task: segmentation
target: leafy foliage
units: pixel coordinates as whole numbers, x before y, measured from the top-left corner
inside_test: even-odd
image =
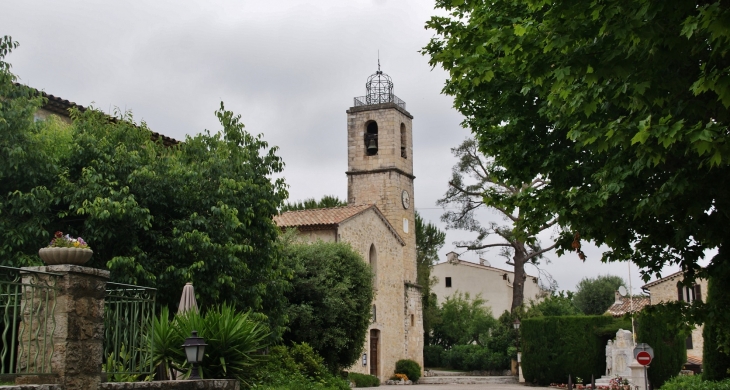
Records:
[[[526,182],[510,183],[500,179],[503,168],[496,164],[492,158],[481,154],[474,139],[468,139],[451,151],[459,160],[452,170],[452,175],[446,195],[436,203],[442,206],[458,206],[458,211],[448,211],[441,216],[449,229],[460,229],[478,233],[474,241],[456,243],[457,247],[480,251],[490,248],[500,248],[503,256],[513,261],[515,274],[511,312],[521,306],[524,300],[524,288],[525,264],[536,265],[544,253],[553,249],[555,244],[542,248],[537,237],[539,233],[553,226],[557,220],[547,218],[539,228],[517,234],[514,229],[520,228],[517,224],[522,217],[520,209],[515,207],[515,202],[520,198],[547,185],[547,181],[540,179],[532,179]],[[497,211],[508,223],[502,224],[492,221],[486,227],[478,221],[475,214],[480,208],[490,208]],[[483,242],[496,236],[497,241]],[[552,282],[550,288],[554,287]]]
[[[346,201],[341,200],[335,196],[329,195],[325,195],[318,201],[313,198],[306,199],[303,201],[295,202],[291,203],[287,202],[281,207],[281,212],[293,211],[310,209],[327,208],[338,207],[347,205]]]
[[[570,291],[562,291],[558,292],[553,292],[542,300],[538,301],[531,301],[525,312],[523,317],[527,318],[545,316],[569,316],[582,315],[583,313],[577,306],[574,300],[574,293]]]
[[[509,359],[505,351],[494,351],[489,348],[471,344],[472,345],[457,345],[444,352],[441,358],[444,365],[452,369],[474,371],[484,371],[505,369],[509,367]]]
[[[730,263],[724,263],[715,266],[708,281],[707,304],[717,307],[723,307],[724,311],[705,317],[703,332],[703,378],[707,380],[719,380],[730,378],[730,345],[727,325],[730,321],[727,308],[730,307],[730,296],[728,292],[730,288]]]
[[[293,242],[293,237],[289,235],[283,239],[283,254],[286,264],[293,270],[292,289],[285,295],[289,302],[287,313],[290,321],[284,337],[284,341],[300,343],[306,342],[324,358],[325,365],[335,374],[340,368],[349,366],[357,360],[365,342],[366,332],[371,320],[371,306],[373,298],[373,275],[367,263],[346,243],[327,243],[319,241],[310,244]]]
[[[691,376],[677,376],[665,382],[661,389],[664,390],[730,390],[730,379],[719,381],[713,381],[705,380],[701,375],[693,375]]]
[[[442,92],[454,97],[455,106],[465,117],[464,125],[472,129],[483,153],[494,157],[495,163],[504,168],[499,177],[513,185],[541,177],[550,183],[515,202],[523,217],[517,224],[516,232],[532,232],[544,223],[546,216],[556,215],[563,230],[559,242],[561,251],[580,250],[579,237],[611,248],[602,255],[605,261],[631,260],[641,268],[646,281],[668,264],[680,264],[690,280],[699,269],[698,260],[704,257],[705,250],[725,247],[730,240],[730,151],[728,139],[730,96],[726,75],[730,67],[727,50],[730,39],[730,27],[724,22],[730,13],[730,6],[718,0],[703,2],[636,0],[579,1],[499,0],[488,2],[437,0],[435,5],[446,14],[432,17],[426,26],[436,34],[423,50],[433,66],[442,66],[450,75]],[[726,308],[708,305],[707,309],[717,316]],[[712,263],[728,262],[727,256],[717,254]]]
[[[62,231],[84,238],[95,251],[88,266],[110,269],[113,281],[157,287],[157,301],[163,306],[176,306],[182,285],[189,281],[195,283],[198,301],[205,306],[227,301],[241,310],[253,310],[265,314],[274,339],[280,338],[285,323],[283,294],[287,287],[288,272],[282,265],[277,244],[278,230],[271,219],[288,195],[283,179],[269,179],[283,170],[283,162],[261,137],[246,133],[240,119],[221,105],[216,114],[221,124],[220,132],[199,134],[171,148],[150,140],[151,132],[144,123],[137,125],[129,112],[113,118],[92,109],[72,112],[73,124],[69,125],[55,119],[34,121],[34,114],[43,102],[34,90],[13,84],[14,76],[7,71],[9,65],[0,57],[0,242],[0,257],[4,265],[19,266],[40,263],[36,251],[49,243],[51,232]],[[6,37],[0,51],[3,57],[12,47]]]
[[[566,382],[569,375],[589,378],[593,375],[598,378],[605,373],[605,349],[606,341],[602,336],[602,329],[616,320],[609,316],[562,316],[560,317],[538,317],[523,319],[520,329],[521,337],[522,365],[525,378],[527,382],[534,382],[541,385]]]
[[[405,374],[414,384],[420,379],[421,375],[421,367],[416,361],[408,359],[401,359],[396,362],[395,369],[394,373],[399,374]]]
[[[622,286],[626,286],[625,282],[621,277],[612,275],[602,275],[595,278],[584,278],[578,283],[574,297],[574,302],[581,312],[587,315],[602,315],[615,302],[615,292]]]
[[[377,387],[380,385],[380,381],[376,376],[356,373],[348,373],[348,379],[355,383],[355,387]]]
[[[177,316],[171,320],[167,309],[163,308],[159,317],[154,320],[151,338],[151,358],[155,367],[161,367],[166,373],[178,370],[189,373],[190,366],[181,347],[185,339],[190,336],[195,329],[208,345],[205,350],[205,356],[200,366],[201,377],[211,379],[237,379],[246,384],[255,371],[256,366],[261,364],[263,357],[257,352],[265,346],[269,332],[267,327],[259,321],[254,319],[255,315],[249,312],[245,313],[237,312],[235,308],[226,304],[210,308],[204,315],[193,309]]]
[[[262,388],[268,390],[278,389],[311,390],[349,390],[348,382],[329,373],[321,357],[307,343],[295,344],[290,347],[276,346],[271,348],[265,360],[265,364],[261,366],[256,374],[257,388]]]
[[[442,367],[446,366],[443,363],[443,359],[442,357],[445,351],[444,347],[440,345],[425,345],[423,350],[424,358],[424,367],[429,368]]]
[[[431,270],[433,266],[438,260],[438,250],[445,244],[445,233],[439,230],[436,226],[431,223],[425,223],[417,211],[415,214],[416,238],[417,270],[417,282],[422,288],[422,304],[424,339],[424,344],[430,344],[430,338],[431,330],[435,321],[438,321],[438,312],[437,297],[431,293],[431,287],[436,281],[431,279]]]
[[[484,346],[489,338],[490,330],[496,327],[497,322],[492,315],[490,309],[484,305],[486,301],[479,296],[472,299],[468,293],[457,292],[451,296],[446,298],[440,309],[440,322],[434,325],[432,343],[448,348],[455,345],[475,343]]]
[[[663,388],[663,384],[669,379],[679,374],[687,360],[687,352],[685,340],[691,333],[691,329],[683,319],[680,306],[684,303],[676,302],[671,304],[653,305],[645,308],[640,312],[638,317],[637,340],[650,345],[654,351],[654,357],[651,362],[651,367],[648,371],[649,381],[657,388]]]

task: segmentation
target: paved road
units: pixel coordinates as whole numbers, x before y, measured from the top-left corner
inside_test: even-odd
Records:
[[[454,384],[434,385],[430,384],[428,385],[420,384],[422,385],[406,386],[392,386],[382,385],[379,387],[364,388],[367,389],[392,390],[471,390],[518,390],[541,389],[547,389],[547,387],[536,387],[526,386],[522,384]]]

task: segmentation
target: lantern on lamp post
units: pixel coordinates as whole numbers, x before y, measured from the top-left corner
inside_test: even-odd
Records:
[[[202,362],[204,356],[205,348],[207,345],[202,337],[199,337],[197,331],[193,330],[190,337],[187,338],[182,346],[184,347],[187,361],[192,365],[191,375],[190,375],[189,379],[201,379],[198,370],[198,364]]]

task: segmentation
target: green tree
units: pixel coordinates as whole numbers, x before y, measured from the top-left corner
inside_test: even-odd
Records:
[[[559,292],[553,292],[548,296],[541,300],[537,301],[531,301],[525,312],[524,317],[525,318],[544,316],[569,316],[582,315],[583,313],[577,306],[574,300],[575,294],[570,291],[561,291]]]
[[[627,285],[621,277],[612,275],[602,275],[595,278],[584,278],[578,283],[574,297],[574,302],[583,314],[590,315],[602,315],[615,302],[615,292],[622,286]]]
[[[318,202],[316,199],[312,198],[305,199],[304,201],[300,201],[291,203],[287,202],[281,208],[281,212],[293,211],[310,209],[327,208],[346,206],[347,202],[341,200],[337,197],[332,195],[325,195]]]
[[[492,315],[491,309],[485,306],[486,301],[478,295],[472,299],[468,293],[457,292],[445,300],[440,309],[440,322],[433,325],[433,344],[441,345],[445,348],[449,348],[455,345],[462,345],[474,343],[485,347],[489,339],[490,330],[497,326],[497,322]]]
[[[95,252],[88,266],[110,269],[113,281],[156,287],[158,304],[176,307],[185,282],[193,282],[201,307],[227,302],[240,311],[252,310],[264,314],[272,332],[272,339],[280,338],[285,322],[285,292],[289,275],[279,256],[278,230],[271,219],[288,195],[283,179],[270,180],[271,176],[282,171],[283,162],[261,137],[246,133],[239,117],[221,107],[216,113],[221,125],[220,132],[199,134],[169,148],[150,140],[151,132],[144,123],[136,125],[130,113],[119,113],[115,119],[93,109],[72,112],[73,124],[66,126],[56,121],[34,121],[34,114],[43,101],[34,90],[14,84],[7,62],[0,65],[0,227],[3,237],[0,247],[0,258],[5,265],[38,264],[37,250],[48,243],[53,232],[60,231],[83,237]],[[0,42],[0,61],[16,45],[7,37]]]
[[[422,304],[424,339],[424,345],[430,345],[430,336],[433,325],[438,319],[438,309],[437,298],[435,294],[431,293],[431,287],[435,282],[431,277],[431,271],[433,266],[438,260],[438,250],[445,244],[445,233],[439,230],[436,226],[431,223],[425,223],[417,211],[415,215],[417,262],[417,282],[422,288]]]
[[[637,341],[649,344],[654,349],[654,357],[651,363],[651,367],[648,371],[649,382],[656,388],[661,388],[667,380],[679,374],[687,360],[687,351],[685,340],[691,333],[691,329],[682,318],[682,302],[674,302],[669,304],[653,305],[644,308],[638,315]]]
[[[648,0],[587,2],[575,0],[498,0],[490,2],[438,0],[435,5],[447,14],[431,18],[427,25],[436,35],[423,50],[433,66],[441,66],[450,74],[443,91],[454,97],[455,106],[465,117],[464,125],[472,129],[482,150],[504,168],[503,179],[517,184],[538,177],[549,179],[549,185],[521,199],[517,206],[523,214],[518,231],[530,231],[541,225],[546,215],[556,215],[563,230],[560,241],[561,250],[570,250],[578,235],[610,248],[603,254],[603,261],[631,260],[641,268],[646,281],[668,264],[680,264],[691,280],[706,249],[721,248],[730,241],[730,152],[728,134],[730,91],[728,84],[730,29],[724,21],[730,12],[729,5],[719,1],[696,2]],[[712,263],[729,261],[721,249]],[[708,306],[716,314],[724,308]]]
[[[473,139],[468,139],[451,151],[459,160],[452,170],[452,177],[449,183],[449,187],[444,197],[437,202],[442,206],[457,206],[458,210],[444,212],[442,219],[450,229],[461,229],[477,233],[477,237],[473,241],[457,242],[456,247],[479,251],[490,248],[501,248],[503,256],[512,260],[515,282],[512,287],[512,298],[511,311],[513,312],[524,304],[524,294],[525,264],[536,265],[544,253],[553,249],[557,244],[542,248],[536,236],[541,232],[550,228],[556,223],[556,219],[545,218],[544,223],[535,230],[525,231],[520,234],[514,230],[520,228],[519,223],[523,217],[520,209],[515,206],[519,199],[549,184],[544,179],[534,179],[526,182],[510,183],[501,179],[502,168],[494,163],[493,159],[482,155]],[[490,208],[499,213],[508,223],[502,224],[492,221],[485,225],[476,218],[476,210]],[[497,241],[483,242],[496,236]]]
[[[730,263],[725,263],[717,266],[708,281],[707,303],[716,307],[725,307],[724,311],[714,313],[714,315],[705,317],[703,332],[703,379],[716,381],[730,378],[730,348],[728,348],[730,335],[727,325],[730,321],[730,313],[727,309],[730,305],[730,271]]]
[[[285,342],[306,343],[312,346],[324,359],[326,365],[334,373],[353,364],[359,357],[364,344],[367,330],[371,320],[371,306],[374,295],[373,288],[373,275],[367,263],[346,243],[327,243],[320,241],[312,243],[297,243],[291,233],[283,238],[284,255],[287,266],[295,270],[291,281],[293,288],[286,294],[289,304],[287,311],[289,319],[288,329],[284,336]]]

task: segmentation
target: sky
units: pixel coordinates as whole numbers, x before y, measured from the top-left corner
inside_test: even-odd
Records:
[[[0,35],[9,35],[21,44],[7,59],[20,82],[64,99],[110,113],[131,110],[136,121],[145,121],[153,131],[181,140],[207,129],[214,132],[221,129],[214,114],[223,101],[227,110],[240,114],[248,132],[261,134],[270,145],[277,147],[286,164],[284,174],[292,201],[331,195],[347,200],[346,110],[353,105],[353,97],[365,95],[366,78],[377,70],[379,56],[381,69],[393,79],[395,94],[405,101],[413,119],[415,192],[411,201],[423,218],[445,229],[440,217],[445,211],[435,203],[445,193],[455,160],[450,151],[470,136],[451,98],[440,93],[447,75],[442,69],[429,67],[428,58],[418,53],[434,34],[423,27],[430,17],[439,13],[431,0],[392,0],[162,1],[62,1],[7,0],[0,15]],[[559,257],[551,251],[539,267],[553,276],[561,290],[574,290],[580,279],[612,274],[631,280],[634,294],[640,293],[639,269],[626,263],[601,264],[602,248],[583,244],[588,259],[582,263],[574,253]],[[452,242],[471,239],[472,234],[449,229],[439,258],[456,249]],[[497,250],[481,254],[495,267],[510,269]],[[461,259],[478,262],[479,254],[462,253]],[[486,220],[500,218],[486,209],[480,215]],[[539,238],[547,246],[553,232],[545,232]],[[666,267],[663,276],[679,271],[677,267]],[[539,275],[535,267],[528,267],[528,274]]]

